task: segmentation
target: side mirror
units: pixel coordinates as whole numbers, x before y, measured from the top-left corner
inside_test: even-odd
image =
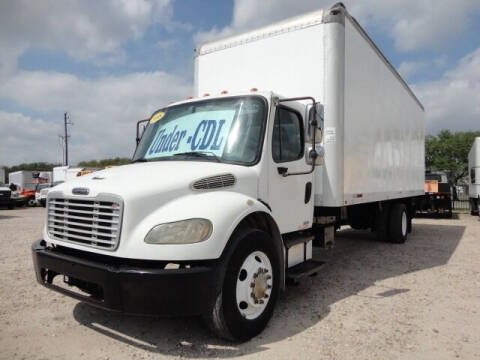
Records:
[[[316,124],[315,129],[316,129],[315,136],[315,144],[321,143],[323,134],[322,133],[323,126],[324,120],[324,106],[319,103],[315,103],[315,113],[313,107],[314,106],[310,107],[309,113],[308,130],[308,140],[311,141],[313,137],[313,128],[312,124]]]
[[[141,120],[137,121],[136,130],[136,145],[138,148],[138,145],[145,130],[146,129],[147,123],[150,120],[148,119],[143,119],[145,120]]]
[[[310,166],[314,160],[314,165],[323,165],[324,163],[324,150],[323,146],[316,142],[315,146],[315,150],[314,152],[311,144],[307,144],[305,153],[306,155],[306,163]]]

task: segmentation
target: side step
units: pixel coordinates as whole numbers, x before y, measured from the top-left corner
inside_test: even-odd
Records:
[[[307,233],[295,233],[291,234],[287,234],[283,235],[284,244],[287,249],[289,249],[296,245],[301,244],[306,244],[314,239],[314,235]]]
[[[318,272],[325,263],[326,262],[311,259],[306,261],[287,269],[286,274],[286,279],[294,282],[295,283],[304,277],[312,275]]]

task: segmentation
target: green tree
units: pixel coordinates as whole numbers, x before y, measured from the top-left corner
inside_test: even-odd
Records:
[[[442,130],[435,136],[427,136],[425,140],[425,160],[426,168],[431,170],[446,171],[449,181],[452,185],[456,185],[460,179],[464,178],[468,173],[468,153],[472,145],[475,138],[480,136],[480,131],[458,132],[453,133],[448,130]]]
[[[129,158],[123,158],[117,157],[115,158],[111,158],[107,159],[97,160],[82,161],[77,164],[77,166],[81,167],[98,168],[103,168],[107,166],[118,166],[127,164],[131,163],[131,159]]]
[[[24,163],[17,165],[12,166],[10,167],[6,167],[6,174],[8,180],[8,174],[14,172],[22,170],[31,171],[52,171],[53,167],[60,166],[60,164],[41,162],[36,162],[32,163]]]

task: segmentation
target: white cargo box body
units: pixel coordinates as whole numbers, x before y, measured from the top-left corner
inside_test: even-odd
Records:
[[[261,91],[271,91],[285,97],[312,96],[325,106],[322,144],[325,150],[325,165],[316,168],[315,205],[333,207],[419,195],[423,195],[424,177],[424,114],[423,107],[410,89],[353,18],[345,12],[345,16],[326,10],[320,10],[237,36],[203,45],[197,51],[195,65],[195,96],[201,96],[205,93],[215,95],[226,89],[230,94],[257,88]]]
[[[66,181],[66,177],[67,169],[70,167],[66,166],[61,166],[53,168],[53,183],[62,182]]]
[[[480,137],[475,138],[475,139],[471,149],[468,155],[469,181],[469,197],[474,198],[480,198]]]
[[[9,183],[11,183],[15,184],[21,188],[21,189],[25,188],[25,184],[29,184],[34,182],[33,178],[32,171],[22,171],[24,170],[15,172],[9,174]]]

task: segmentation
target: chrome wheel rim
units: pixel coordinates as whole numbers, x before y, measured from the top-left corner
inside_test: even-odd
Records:
[[[244,261],[237,276],[236,293],[236,299],[237,307],[241,315],[247,319],[252,320],[260,316],[264,311],[268,304],[272,292],[273,280],[273,272],[271,263],[267,255],[261,251],[254,251]]]

